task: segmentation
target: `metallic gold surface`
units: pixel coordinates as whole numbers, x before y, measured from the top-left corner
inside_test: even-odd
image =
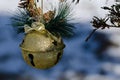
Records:
[[[42,23],[36,22],[32,24],[32,27],[30,27],[26,25],[25,32],[26,30],[26,34],[23,41],[20,46],[21,47],[23,56],[26,62],[30,65],[36,68],[42,69],[46,69],[51,67],[55,65],[59,60],[61,57],[63,53],[63,50],[65,46],[60,36],[58,37],[57,37],[53,35],[48,31],[47,31]]]

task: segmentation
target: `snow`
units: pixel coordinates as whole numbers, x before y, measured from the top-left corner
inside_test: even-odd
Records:
[[[74,8],[75,16],[78,20],[77,21],[78,24],[75,24],[76,28],[75,33],[76,31],[76,35],[73,39],[64,40],[66,47],[62,58],[58,64],[52,68],[47,70],[41,70],[33,68],[27,65],[24,61],[22,57],[21,51],[19,47],[20,42],[21,43],[23,36],[23,34],[16,34],[14,30],[11,26],[6,24],[10,24],[10,22],[9,18],[11,17],[11,13],[14,13],[17,7],[19,1],[17,0],[2,0],[0,3],[0,35],[1,33],[0,40],[0,74],[5,73],[12,73],[19,74],[25,76],[30,76],[36,79],[31,79],[34,80],[63,80],[61,79],[70,80],[119,80],[120,78],[120,47],[111,47],[104,52],[105,54],[104,59],[105,57],[105,61],[101,61],[97,59],[94,51],[98,49],[100,43],[91,39],[88,43],[84,41],[92,29],[90,28],[92,27],[89,23],[93,16],[104,16],[106,12],[99,7],[107,5],[109,6],[113,4],[115,0],[109,0],[106,4],[106,0],[90,0],[92,1],[86,0],[81,0],[79,4]],[[107,30],[101,31],[98,32],[102,32],[110,37],[109,39],[115,43],[115,44],[120,45],[120,38],[119,33],[120,33],[119,29],[113,29],[115,28]],[[56,0],[54,0],[55,3],[52,4],[57,4]]]

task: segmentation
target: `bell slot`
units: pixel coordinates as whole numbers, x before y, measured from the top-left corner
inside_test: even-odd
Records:
[[[34,56],[32,54],[28,54],[30,62],[31,62],[32,66],[35,66],[34,61],[33,62]]]

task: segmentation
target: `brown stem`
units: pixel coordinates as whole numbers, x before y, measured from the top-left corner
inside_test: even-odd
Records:
[[[90,39],[97,29],[94,29],[90,34],[85,40],[86,42]]]

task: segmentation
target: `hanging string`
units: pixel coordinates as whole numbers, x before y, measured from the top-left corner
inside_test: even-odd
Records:
[[[43,15],[43,11],[44,7],[43,9],[44,5],[43,0],[41,0],[41,22],[45,23],[44,22],[43,17],[44,13]],[[39,0],[36,1],[39,2]]]
[[[41,0],[41,22],[44,22],[43,17],[43,9],[44,5],[43,0]],[[36,1],[39,3],[39,0]]]
[[[44,17],[43,11],[44,7],[43,9],[44,5],[43,0],[41,0],[41,4],[42,14],[41,13],[42,17],[42,19],[41,20],[43,24],[44,22],[43,16]]]
[[[43,16],[43,0],[41,0],[41,4],[42,14]],[[39,3],[39,0],[36,1]]]
[[[42,14],[43,17],[43,0],[41,0],[41,4]]]

